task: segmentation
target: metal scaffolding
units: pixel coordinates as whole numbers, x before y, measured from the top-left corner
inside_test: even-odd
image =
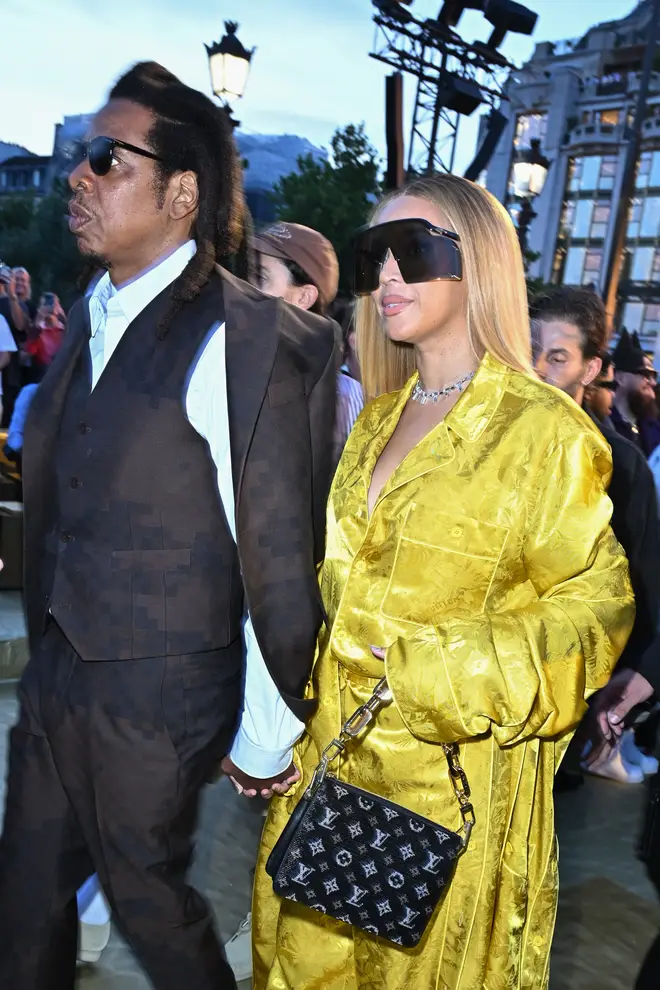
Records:
[[[453,170],[457,138],[461,113],[454,107],[459,104],[474,109],[480,104],[494,108],[507,98],[503,90],[503,84],[512,66],[499,52],[479,42],[467,44],[457,33],[436,20],[420,20],[398,4],[386,1],[378,3],[373,19],[376,29],[371,57],[418,79],[408,156],[408,175]]]

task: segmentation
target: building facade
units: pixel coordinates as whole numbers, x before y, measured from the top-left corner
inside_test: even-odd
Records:
[[[542,152],[551,163],[543,191],[532,203],[536,216],[529,229],[528,247],[538,258],[530,264],[530,274],[558,284],[590,285],[602,294],[621,185],[626,147],[626,133],[633,117],[652,6],[650,0],[642,0],[625,19],[596,25],[580,39],[558,43],[539,43],[528,63],[511,75],[505,88],[510,101],[501,108],[510,118],[487,170],[486,187],[508,207],[515,221],[520,204],[515,199],[512,178],[516,155],[529,147],[532,139],[539,138]],[[660,349],[660,49],[659,45],[642,130],[642,149],[637,166],[636,187],[629,215],[616,325],[638,333],[647,349]]]

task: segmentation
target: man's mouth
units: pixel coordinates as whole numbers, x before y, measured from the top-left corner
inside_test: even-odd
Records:
[[[68,223],[69,229],[72,233],[76,234],[93,219],[92,215],[78,203],[72,200],[69,204],[69,212]]]

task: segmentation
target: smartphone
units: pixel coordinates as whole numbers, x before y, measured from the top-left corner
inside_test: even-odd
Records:
[[[55,304],[55,294],[51,292],[45,292],[43,295],[43,306],[49,308],[53,308]]]

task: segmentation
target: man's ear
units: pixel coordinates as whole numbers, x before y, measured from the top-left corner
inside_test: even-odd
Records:
[[[597,356],[590,359],[587,363],[585,372],[582,377],[582,385],[586,387],[592,383],[599,375],[602,369],[602,359],[598,356]]]
[[[313,307],[317,300],[319,295],[318,288],[311,284],[305,284],[299,288],[299,301],[298,305],[305,310],[309,310]]]
[[[182,220],[191,215],[197,210],[199,201],[199,192],[197,176],[191,171],[176,173],[170,180],[170,204],[169,213],[173,220]]]

